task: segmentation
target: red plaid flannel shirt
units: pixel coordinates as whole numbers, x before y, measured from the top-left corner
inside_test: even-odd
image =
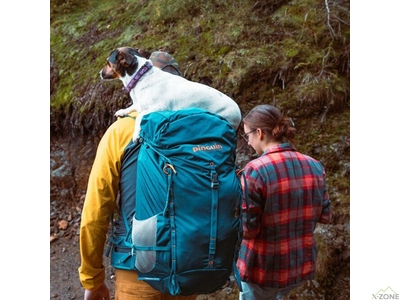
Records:
[[[314,277],[317,252],[317,247],[313,233],[317,222],[328,223],[332,215],[329,197],[326,186],[324,169],[321,163],[311,157],[297,152],[290,143],[283,143],[266,151],[263,155],[247,164],[244,169],[247,187],[247,193],[243,182],[243,239],[237,263],[241,278],[244,282],[250,282],[265,287],[285,287]]]

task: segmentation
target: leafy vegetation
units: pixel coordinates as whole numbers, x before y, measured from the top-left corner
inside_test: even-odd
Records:
[[[112,115],[117,109],[129,105],[129,96],[123,91],[121,82],[100,82],[99,73],[111,51],[120,46],[130,46],[151,51],[163,49],[171,53],[179,63],[185,78],[193,81],[204,82],[232,97],[245,113],[257,104],[266,103],[275,105],[292,118],[298,130],[297,149],[319,159],[326,167],[330,194],[335,210],[335,222],[348,222],[350,201],[350,28],[350,0],[264,0],[260,1],[184,0],[180,1],[164,0],[122,0],[118,1],[98,0],[51,0],[51,58],[51,135],[66,133],[72,136],[78,134],[101,136],[105,130],[116,118]],[[324,273],[325,290],[329,292],[335,279]]]

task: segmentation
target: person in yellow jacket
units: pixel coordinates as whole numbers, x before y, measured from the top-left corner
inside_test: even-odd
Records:
[[[98,146],[96,155],[89,178],[87,191],[82,213],[80,233],[80,244],[81,264],[78,270],[81,284],[85,290],[84,300],[110,300],[109,290],[105,283],[105,268],[103,264],[103,253],[111,216],[117,208],[117,194],[123,200],[129,200],[135,188],[128,186],[136,180],[130,180],[136,175],[128,168],[132,161],[131,157],[136,144],[131,141],[135,125],[136,111],[128,116],[117,120],[107,129]],[[133,300],[137,299],[160,300],[172,299],[187,300],[194,300],[197,296],[171,296],[159,292],[143,281],[138,280],[136,271],[130,270],[125,265],[118,268],[117,264],[115,271],[115,300]],[[176,75],[181,75],[179,67],[172,56],[164,52],[153,52],[149,58],[156,66]],[[116,230],[123,230],[123,228],[116,228]],[[130,203],[131,207],[135,204]]]

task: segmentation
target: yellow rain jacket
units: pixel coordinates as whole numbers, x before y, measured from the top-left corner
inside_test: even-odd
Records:
[[[116,198],[118,193],[121,167],[121,162],[125,149],[131,140],[134,129],[135,123],[136,112],[130,114],[131,117],[120,118],[109,127],[99,143],[96,155],[89,178],[87,191],[82,213],[80,236],[81,265],[78,270],[81,283],[84,289],[91,289],[99,287],[104,282],[105,276],[105,268],[103,264],[103,253],[111,215],[116,207]]]

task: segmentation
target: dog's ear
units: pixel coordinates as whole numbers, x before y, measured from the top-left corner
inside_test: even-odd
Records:
[[[118,59],[121,65],[125,67],[129,67],[135,65],[137,62],[136,54],[137,55],[139,54],[133,49],[126,48],[128,49],[121,50],[118,55]]]
[[[107,59],[110,63],[115,64],[119,62],[119,51],[117,50],[113,50],[115,51],[112,51]]]

